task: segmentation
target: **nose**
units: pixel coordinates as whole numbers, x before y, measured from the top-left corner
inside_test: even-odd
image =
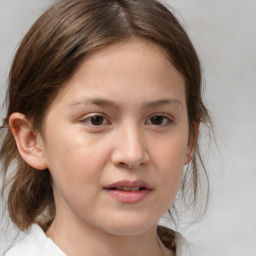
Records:
[[[115,145],[114,149],[112,153],[112,161],[115,166],[125,168],[133,169],[137,168],[144,167],[149,164],[149,157],[143,133],[140,128],[135,125],[131,126],[132,125],[124,127],[120,127],[116,135],[114,145]]]

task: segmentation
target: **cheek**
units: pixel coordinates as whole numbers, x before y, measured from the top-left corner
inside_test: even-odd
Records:
[[[153,146],[152,148],[151,146],[151,154],[154,158],[155,163],[159,165],[158,169],[163,169],[167,171],[172,170],[173,172],[183,170],[184,162],[185,158],[186,160],[188,145],[188,137],[185,132],[184,133],[172,134],[161,139],[155,140],[151,142]]]
[[[167,209],[173,201],[179,189],[183,174],[184,166],[184,160],[187,154],[187,139],[184,132],[183,136],[172,136],[161,141],[158,141],[158,143],[154,143],[155,147],[154,148],[154,156],[156,168],[158,172],[159,184],[161,184],[160,188],[162,196],[166,200],[162,200],[166,203]]]
[[[84,136],[84,134],[77,133],[71,137],[70,134],[60,133],[47,137],[49,142],[46,148],[46,152],[48,167],[51,173],[55,184],[58,184],[63,187],[68,186],[79,186],[85,184],[92,184],[92,181],[99,179],[101,173],[108,158],[109,150],[106,141],[102,140],[101,142],[96,143],[93,138],[89,138]]]
[[[97,199],[97,195],[101,188],[101,176],[107,160],[101,157],[107,155],[107,148],[95,146],[79,142],[75,139],[71,141],[62,140],[62,143],[58,145],[54,144],[54,140],[52,141],[50,149],[48,152],[49,169],[53,179],[55,200],[58,208],[63,209],[72,209],[79,214],[85,212],[93,201]],[[66,208],[67,204],[69,208]]]

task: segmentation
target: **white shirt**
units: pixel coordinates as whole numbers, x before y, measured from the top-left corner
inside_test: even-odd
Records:
[[[67,256],[51,239],[47,237],[42,229],[37,225],[33,224],[29,232],[22,240],[18,242],[3,255],[5,256]],[[186,241],[183,236],[176,232],[175,236],[176,252],[176,256],[199,256],[198,252],[195,252],[191,244]],[[160,240],[160,244],[166,256],[170,256],[170,251],[165,247]]]

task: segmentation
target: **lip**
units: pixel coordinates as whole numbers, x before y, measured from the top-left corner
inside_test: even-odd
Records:
[[[120,180],[122,181],[118,181],[108,185],[103,188],[108,189],[119,187],[141,187],[151,190],[154,188],[147,183],[147,182],[140,180],[133,181],[125,180]]]
[[[123,181],[118,181],[108,185],[104,187],[104,190],[110,195],[114,198],[123,203],[136,203],[141,201],[149,195],[153,188],[149,184],[144,181],[140,180],[133,181],[125,180],[121,180]],[[131,190],[138,188],[139,186],[140,190]],[[127,190],[123,190],[123,187],[127,188],[125,189]]]

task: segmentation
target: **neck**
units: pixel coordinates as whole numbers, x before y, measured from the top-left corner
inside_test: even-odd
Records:
[[[87,256],[91,255],[98,256],[131,256],[129,255],[138,256],[146,256],[150,255],[159,256],[164,256],[163,252],[158,242],[157,237],[156,225],[141,234],[133,235],[117,235],[106,232],[90,226],[84,223],[76,223],[59,222],[57,217],[46,233],[64,253],[70,256]]]

